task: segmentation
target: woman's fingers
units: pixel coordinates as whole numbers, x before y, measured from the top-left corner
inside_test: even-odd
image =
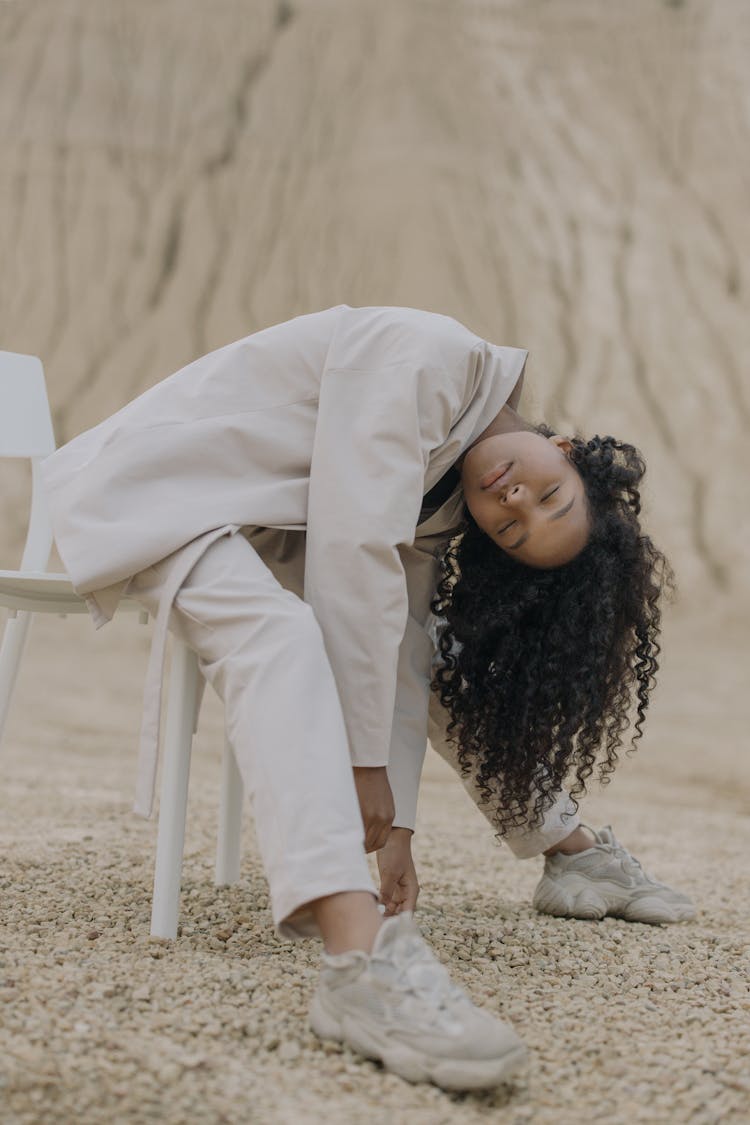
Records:
[[[404,893],[401,879],[393,887],[386,906],[386,916],[392,916],[400,912],[402,904],[404,900]]]
[[[392,913],[393,900],[397,892],[398,880],[398,875],[394,872],[381,872],[380,901],[386,908],[386,914]]]
[[[412,872],[412,877],[405,881],[403,898],[398,907],[398,912],[405,911],[415,911],[420,888],[416,879],[416,873]]]
[[[404,874],[394,885],[386,900],[381,884],[381,901],[385,902],[386,908],[385,912],[386,916],[391,916],[402,912],[415,910],[420,888],[416,880],[416,874],[412,871]]]
[[[389,916],[404,911],[415,911],[420,888],[418,884],[414,867],[411,863],[408,870],[381,868],[380,902],[386,906],[385,915]]]

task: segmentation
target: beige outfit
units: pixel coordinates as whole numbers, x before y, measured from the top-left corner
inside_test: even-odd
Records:
[[[173,603],[190,572],[218,539],[229,542],[239,530],[276,579],[312,608],[335,684],[352,764],[388,767],[397,808],[396,824],[413,828],[419,777],[426,744],[432,642],[426,629],[437,578],[436,555],[459,524],[463,503],[460,487],[428,518],[420,519],[423,497],[498,413],[524,369],[526,351],[487,343],[451,318],[406,308],[353,308],[343,305],[268,328],[204,356],[158,384],[99,425],[76,438],[44,461],[43,471],[57,545],[77,591],[85,596],[97,628],[109,620],[130,580],[171,556],[171,564],[158,583],[157,621],[147,683],[136,811],[150,816],[158,739],[158,707],[165,638]]]

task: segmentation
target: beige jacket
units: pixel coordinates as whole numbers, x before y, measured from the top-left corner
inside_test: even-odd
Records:
[[[421,518],[424,496],[503,407],[524,369],[527,351],[488,343],[451,318],[408,308],[339,306],[268,328],[203,356],[142,394],[108,419],[60,448],[44,462],[43,473],[58,550],[78,592],[85,596],[97,628],[110,619],[131,575],[185,546],[186,568],[218,534],[242,529],[278,578],[313,605],[340,694],[353,765],[388,766],[397,807],[396,824],[413,827],[418,783],[426,742],[432,642],[425,631],[437,579],[436,555],[460,521],[462,501],[460,486],[430,518]],[[139,813],[150,814],[158,735],[158,692],[151,694],[142,750]],[[150,678],[160,677],[169,604],[160,607],[159,644],[150,664]],[[164,602],[171,602],[186,571],[177,575]]]

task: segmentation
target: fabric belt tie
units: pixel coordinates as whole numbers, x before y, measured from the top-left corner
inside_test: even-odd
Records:
[[[152,816],[159,752],[163,678],[169,617],[173,603],[181,586],[206,549],[217,539],[227,534],[232,535],[239,530],[239,525],[227,525],[210,531],[191,541],[178,552],[161,591],[155,622],[145,681],[137,769],[136,796],[132,811],[146,819]],[[196,715],[200,707],[205,681],[201,678],[199,682]]]

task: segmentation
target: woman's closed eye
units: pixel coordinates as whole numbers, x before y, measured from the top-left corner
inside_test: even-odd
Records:
[[[517,521],[514,518],[507,523],[499,529],[498,528],[497,534],[500,535],[507,531],[513,526],[514,526]]]
[[[554,495],[558,492],[560,486],[558,485],[545,495],[541,498],[540,503],[544,503],[548,500]]]

